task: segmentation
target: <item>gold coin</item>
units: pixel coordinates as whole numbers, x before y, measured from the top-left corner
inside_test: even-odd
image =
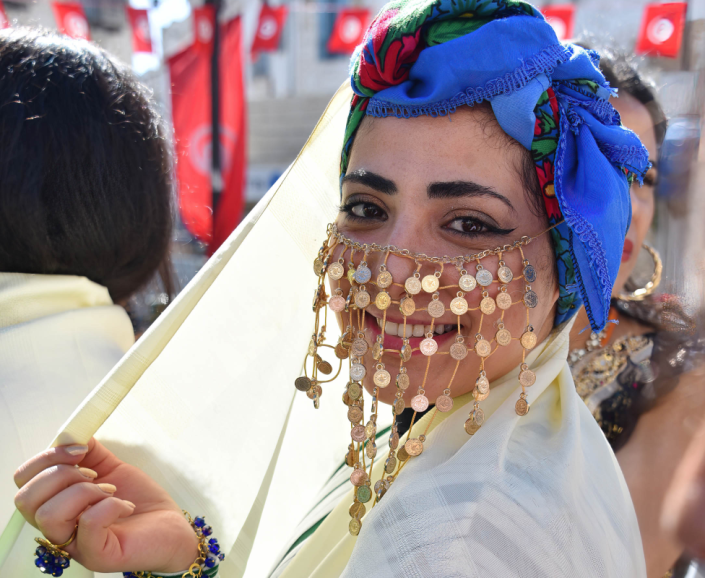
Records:
[[[419,346],[420,350],[424,355],[429,356],[434,355],[438,349],[438,345],[436,341],[432,338],[426,338],[421,341]]]
[[[320,361],[317,365],[318,370],[322,373],[326,375],[330,375],[332,372],[332,365],[328,362],[324,360]]]
[[[381,343],[377,342],[374,343],[372,350],[372,355],[375,360],[379,360],[382,356],[383,349]]]
[[[337,313],[341,312],[345,309],[346,301],[344,297],[340,295],[335,295],[330,298],[329,302],[329,306],[331,310]]]
[[[423,444],[418,438],[413,438],[406,441],[404,447],[406,451],[409,456],[414,457],[420,455],[423,451]]]
[[[389,488],[390,484],[387,480],[381,479],[375,483],[374,488],[379,500],[384,496],[386,492]]]
[[[506,292],[499,292],[495,298],[497,306],[501,309],[505,310],[512,306],[512,299],[510,295]]]
[[[369,486],[362,486],[357,488],[356,495],[359,502],[365,503],[369,501],[371,497],[371,491]]]
[[[410,297],[406,297],[401,300],[400,307],[401,314],[407,317],[413,315],[416,309],[414,300]]]
[[[313,356],[316,354],[316,348],[317,350],[316,342],[315,338],[312,338],[309,343],[308,348],[308,355]]]
[[[317,257],[314,261],[313,267],[314,271],[314,272],[317,276],[321,275],[321,274],[323,270],[323,261],[319,258]]]
[[[523,387],[529,387],[533,385],[536,380],[536,376],[534,372],[530,370],[526,369],[521,371],[519,375],[519,379],[520,383]]]
[[[430,316],[434,318],[438,318],[442,317],[445,313],[445,307],[440,300],[432,300],[427,307],[427,311]]]
[[[321,386],[316,384],[311,387],[306,393],[308,398],[311,399],[320,398],[322,394],[322,390]]]
[[[480,339],[475,345],[475,351],[477,355],[484,358],[488,357],[491,353],[491,345],[486,339]]]
[[[360,407],[356,406],[350,406],[348,410],[347,416],[349,421],[355,424],[361,421],[363,417],[363,411]]]
[[[342,278],[344,274],[344,269],[342,265],[338,262],[334,262],[327,268],[328,274],[330,279],[336,281]]]
[[[515,405],[515,412],[520,416],[525,416],[529,411],[530,407],[524,398],[520,398]]]
[[[371,270],[365,265],[361,265],[355,272],[354,277],[356,282],[361,285],[367,283],[371,278]]]
[[[366,435],[368,439],[374,439],[374,438],[376,434],[376,425],[371,421],[369,421],[367,425],[365,427]]]
[[[365,290],[360,290],[356,292],[354,300],[356,306],[360,309],[364,309],[369,305],[370,301],[370,294]]]
[[[459,282],[460,289],[465,292],[469,292],[473,290],[477,285],[476,278],[469,274],[465,274],[460,277]]]
[[[352,343],[351,350],[352,354],[356,357],[360,357],[364,356],[367,352],[369,347],[365,339],[361,338],[355,338]]]
[[[366,374],[366,369],[363,364],[357,363],[352,363],[350,371],[350,376],[352,380],[357,381],[363,380]]]
[[[482,269],[477,271],[475,277],[478,283],[482,286],[487,286],[491,285],[493,280],[492,275],[490,271],[486,269]]]
[[[422,286],[421,285],[421,281],[416,277],[413,276],[408,278],[405,282],[405,289],[410,295],[414,295],[418,294],[421,290]]]
[[[488,315],[494,313],[496,306],[496,304],[493,298],[489,296],[483,298],[480,304],[480,308],[483,313]]]
[[[346,454],[345,461],[347,466],[352,467],[353,467],[356,462],[357,462],[358,456],[357,452],[353,449],[351,448]]]
[[[481,394],[485,394],[489,392],[490,388],[490,384],[488,379],[484,376],[480,376],[476,381],[475,385],[478,390]]]
[[[351,382],[348,387],[347,393],[352,400],[356,400],[360,398],[362,391],[361,387],[357,383]]]
[[[304,376],[300,376],[295,381],[295,386],[297,390],[302,391],[308,391],[311,387],[311,382],[309,378]]]
[[[485,420],[485,416],[483,410],[480,408],[478,408],[473,411],[473,418],[475,422],[478,426],[482,426]]]
[[[361,518],[365,515],[366,511],[365,505],[359,502],[354,502],[349,509],[349,513],[352,518],[357,518],[357,519]]]
[[[468,304],[466,300],[462,297],[456,297],[451,301],[450,306],[451,311],[456,315],[464,315],[468,310]]]
[[[396,457],[392,456],[389,456],[385,462],[385,471],[387,474],[391,474],[395,471],[397,461]]]
[[[354,536],[358,535],[361,529],[361,523],[358,519],[354,518],[350,520],[349,527],[349,533]]]
[[[429,400],[425,395],[419,394],[412,398],[411,403],[411,407],[414,411],[419,412],[423,412],[428,408],[429,404]]]
[[[375,304],[380,310],[384,310],[388,308],[391,304],[391,298],[388,292],[383,291],[378,293],[375,299]]]
[[[436,400],[435,404],[439,411],[443,412],[447,412],[451,410],[453,406],[453,400],[450,396],[444,395],[440,395]]]
[[[532,331],[527,331],[522,334],[520,342],[525,349],[531,349],[536,346],[537,340],[536,334]]]
[[[533,266],[529,264],[525,266],[523,270],[523,274],[524,278],[527,283],[533,283],[537,277],[536,272]]]
[[[466,432],[470,435],[474,435],[480,428],[471,417],[465,422],[464,427]]]
[[[373,459],[376,457],[377,453],[377,446],[372,443],[368,441],[365,448],[366,454],[369,459]]]
[[[349,357],[349,353],[348,349],[345,348],[342,343],[339,342],[335,347],[334,351],[337,358],[341,359],[345,359]]]
[[[396,384],[399,389],[405,390],[409,387],[410,383],[410,379],[407,373],[399,373],[396,378]]]
[[[352,285],[355,280],[355,269],[353,268],[349,268],[347,274],[347,276],[348,282]]]
[[[509,267],[505,266],[500,266],[497,272],[497,276],[499,280],[503,283],[510,283],[513,278],[513,273]]]
[[[434,275],[426,275],[423,279],[421,283],[423,290],[428,293],[434,293],[439,287],[439,279]]]
[[[399,444],[399,435],[396,431],[390,436],[389,441],[389,446],[391,450],[396,450]]]
[[[375,385],[381,388],[385,388],[389,385],[391,381],[391,375],[387,370],[381,369],[376,371],[373,377],[373,382],[374,380]]]
[[[512,337],[510,331],[504,328],[498,330],[495,336],[495,339],[498,344],[502,346],[506,346],[511,343]]]
[[[401,359],[405,362],[408,362],[411,358],[413,353],[412,349],[410,345],[404,344],[406,345],[403,345],[400,351],[400,355]]]
[[[395,415],[400,415],[405,409],[405,403],[403,399],[399,397],[394,403],[394,411]]]
[[[534,291],[530,290],[524,293],[523,299],[524,303],[527,308],[535,308],[538,303],[538,296]]]
[[[393,280],[391,273],[388,271],[383,271],[379,273],[377,279],[377,283],[378,287],[383,289],[388,287],[392,284]]]
[[[365,484],[369,479],[367,474],[365,470],[361,469],[354,469],[350,476],[351,483],[355,486],[361,486]]]
[[[351,400],[349,395],[346,390],[346,392],[343,393],[342,400],[345,405],[348,406],[352,405],[353,400]]]
[[[360,425],[355,425],[351,430],[351,438],[356,442],[362,442],[366,439],[365,430],[364,426]]]
[[[457,342],[450,345],[450,356],[454,359],[459,361],[465,358],[468,354],[468,350],[464,343]]]
[[[398,450],[397,454],[397,458],[398,460],[403,462],[407,460],[409,456],[404,446],[403,446]]]

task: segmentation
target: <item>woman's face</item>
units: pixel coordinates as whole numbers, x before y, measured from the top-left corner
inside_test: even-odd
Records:
[[[517,143],[510,143],[486,108],[464,108],[448,117],[366,119],[357,134],[343,186],[341,210],[336,222],[340,232],[361,243],[387,244],[432,256],[467,255],[513,242],[524,236],[535,236],[547,227],[545,217],[534,214],[520,175],[522,151]],[[432,404],[448,385],[457,363],[447,353],[456,336],[458,319],[448,307],[459,288],[442,289],[458,283],[459,273],[454,265],[446,265],[440,280],[440,298],[447,312],[434,323],[438,352],[429,358],[416,351],[406,366],[411,383],[405,394],[407,405],[422,383],[430,359],[425,391]],[[523,248],[525,255],[538,271],[538,280],[531,285],[539,298],[539,305],[530,312],[530,320],[540,341],[551,331],[558,292],[554,276],[555,267],[550,239],[546,233]],[[472,349],[478,331],[489,341],[496,335],[500,309],[486,317],[480,329],[481,311],[471,311],[460,317],[460,329],[470,352],[461,363],[450,390],[453,397],[472,391],[481,363]],[[522,347],[516,339],[486,359],[487,378],[494,380],[520,364]],[[411,348],[417,349],[432,320],[424,310],[432,296],[424,291],[413,297],[418,311],[406,319]],[[519,279],[508,286],[513,301],[521,302],[505,311],[504,325],[518,339],[526,327],[526,309],[521,303],[525,283]],[[387,289],[395,302],[405,295],[403,282],[417,270],[413,260],[391,255],[386,264],[396,284]],[[385,349],[401,350],[404,325],[397,303],[386,309]],[[368,283],[372,304],[365,310],[365,337],[371,346],[381,332],[383,312],[373,305],[378,288]],[[504,260],[517,277],[522,274],[521,254],[516,250],[504,254]],[[386,352],[381,360],[394,379],[400,367],[399,353]],[[367,260],[375,280],[385,255],[371,252]],[[376,363],[369,354],[364,357],[367,371],[365,386],[370,392]],[[480,286],[465,295],[470,308],[478,308],[481,297]],[[482,265],[496,276],[498,257],[483,258]],[[379,398],[389,404],[396,392],[393,385],[380,391]],[[439,270],[439,266],[424,262],[420,272],[422,278]],[[490,297],[497,296],[497,282],[488,287]],[[475,263],[464,265],[470,274],[475,274]],[[345,295],[350,287],[344,277],[341,287]],[[353,260],[357,266],[363,258],[358,251]],[[345,328],[349,321],[347,317],[339,320]],[[333,253],[339,258],[342,248]]]
[[[646,107],[629,94],[625,93],[618,98],[612,99],[612,103],[619,113],[623,124],[636,133],[648,151],[650,159],[653,165],[644,179],[644,184],[640,187],[636,180],[632,185],[631,189],[632,217],[631,224],[626,236],[620,269],[613,290],[613,295],[618,294],[623,288],[633,271],[636,264],[640,249],[646,237],[654,216],[654,187],[657,177],[657,144],[652,119]]]

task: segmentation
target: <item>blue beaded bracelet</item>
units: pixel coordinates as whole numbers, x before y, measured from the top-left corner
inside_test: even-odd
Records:
[[[213,531],[211,527],[205,524],[205,517],[201,516],[192,519],[188,512],[182,511],[199,539],[199,555],[190,567],[188,571],[181,575],[184,577],[201,578],[207,575],[209,570],[215,567],[219,561],[224,560],[225,556],[220,550],[220,546],[217,539],[211,536]],[[123,572],[123,578],[160,578],[148,571]]]

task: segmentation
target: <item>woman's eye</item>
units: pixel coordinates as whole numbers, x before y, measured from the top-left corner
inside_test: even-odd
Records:
[[[341,211],[346,213],[351,217],[359,219],[382,220],[386,218],[385,212],[378,206],[372,203],[364,202],[358,202],[356,203],[350,203],[341,207]]]
[[[446,227],[447,229],[459,232],[460,233],[472,235],[488,232],[489,228],[484,223],[472,217],[461,217],[452,220]]]

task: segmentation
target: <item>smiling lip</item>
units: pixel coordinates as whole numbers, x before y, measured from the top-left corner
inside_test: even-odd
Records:
[[[621,261],[622,263],[627,262],[630,258],[632,254],[633,250],[633,243],[630,239],[625,239]]]
[[[384,342],[385,349],[394,349],[400,351],[403,345],[403,338],[386,334],[384,336]],[[434,333],[434,339],[437,343],[439,349],[449,341],[454,340],[457,335],[457,330],[452,330],[439,335]],[[371,315],[371,323],[367,323],[366,327],[372,334],[372,342],[376,341],[377,336],[381,334],[381,329],[378,325],[376,316]],[[424,337],[408,337],[409,345],[413,350],[412,356],[423,355],[419,349],[420,344]],[[407,324],[413,324],[413,318],[407,318]],[[386,321],[397,322],[393,320],[388,316]],[[417,320],[422,324],[425,320]]]

